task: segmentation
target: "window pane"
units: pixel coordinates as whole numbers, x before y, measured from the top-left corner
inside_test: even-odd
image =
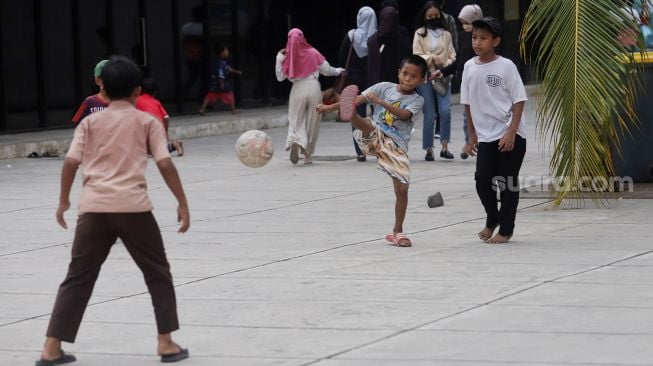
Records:
[[[78,102],[75,97],[75,74],[74,55],[71,0],[59,0],[55,2],[47,1],[41,2],[42,9],[43,49],[44,80],[48,127],[65,126],[72,126],[70,120],[72,109]]]
[[[172,15],[172,4],[171,0],[146,0],[146,24],[148,65],[147,69],[148,75],[157,81],[158,88],[156,96],[163,104],[165,109],[170,113],[176,111],[175,95],[175,64],[173,38]]]
[[[0,3],[2,18],[2,33],[3,61],[7,115],[7,131],[14,131],[38,128],[36,62],[34,20],[34,11],[33,2],[3,1]]]

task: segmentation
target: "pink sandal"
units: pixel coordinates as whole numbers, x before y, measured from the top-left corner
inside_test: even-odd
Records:
[[[391,233],[387,235],[386,235],[385,239],[390,242],[395,246],[400,247],[409,247],[413,246],[411,241],[405,234],[401,233],[393,234],[395,233]]]
[[[352,118],[356,108],[355,103],[355,99],[358,95],[359,91],[358,87],[355,85],[350,85],[342,90],[340,101],[340,119],[343,121],[350,121]]]

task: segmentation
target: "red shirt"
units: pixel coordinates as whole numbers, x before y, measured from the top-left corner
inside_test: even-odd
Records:
[[[151,95],[147,94],[141,94],[137,99],[136,104],[136,108],[142,111],[149,113],[153,115],[163,122],[164,119],[168,117],[168,114],[159,101]]]
[[[87,116],[94,113],[101,111],[105,109],[109,106],[109,103],[105,101],[100,98],[99,94],[98,94],[87,97],[82,103],[73,117],[72,120],[74,124],[77,124]]]

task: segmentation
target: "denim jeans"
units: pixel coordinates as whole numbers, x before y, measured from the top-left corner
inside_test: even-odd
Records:
[[[463,109],[463,130],[464,134],[465,144],[469,143],[469,138],[467,130],[467,117],[466,110]]]
[[[449,142],[451,130],[451,85],[449,85],[447,94],[444,96],[437,95],[433,89],[430,83],[424,83],[419,85],[416,89],[417,93],[424,98],[424,103],[423,112],[424,116],[423,131],[423,149],[426,150],[433,147],[434,139],[435,115],[435,102],[437,97],[441,125],[440,130],[440,138],[441,142]]]
[[[364,118],[365,117],[366,117],[367,104],[363,104],[356,107],[357,114]],[[354,146],[357,156],[364,156],[363,152],[361,150],[352,135],[352,137]],[[352,133],[355,129],[352,125]]]

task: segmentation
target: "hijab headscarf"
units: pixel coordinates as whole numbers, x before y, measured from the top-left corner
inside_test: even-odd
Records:
[[[461,10],[458,16],[459,19],[462,19],[471,24],[475,21],[481,19],[483,15],[481,8],[477,5],[465,5]]]
[[[379,24],[378,31],[377,35],[380,42],[382,44],[395,33],[398,28],[399,22],[398,11],[394,8],[389,6],[382,9],[379,15]]]
[[[357,28],[353,29],[348,32],[348,36],[358,57],[363,58],[368,55],[368,40],[377,30],[377,25],[376,14],[372,8],[365,6],[358,11],[357,20]]]
[[[397,77],[397,71],[402,58],[411,53],[410,48],[410,41],[400,28],[398,12],[394,7],[387,6],[379,12],[379,26],[377,32],[368,39],[368,85],[372,85],[382,81],[398,82]],[[383,45],[383,57],[380,51]]]
[[[324,56],[318,51],[307,43],[301,30],[294,28],[289,31],[288,36],[287,44],[285,49],[286,55],[282,65],[282,72],[290,78],[304,78],[314,73],[325,60]]]

